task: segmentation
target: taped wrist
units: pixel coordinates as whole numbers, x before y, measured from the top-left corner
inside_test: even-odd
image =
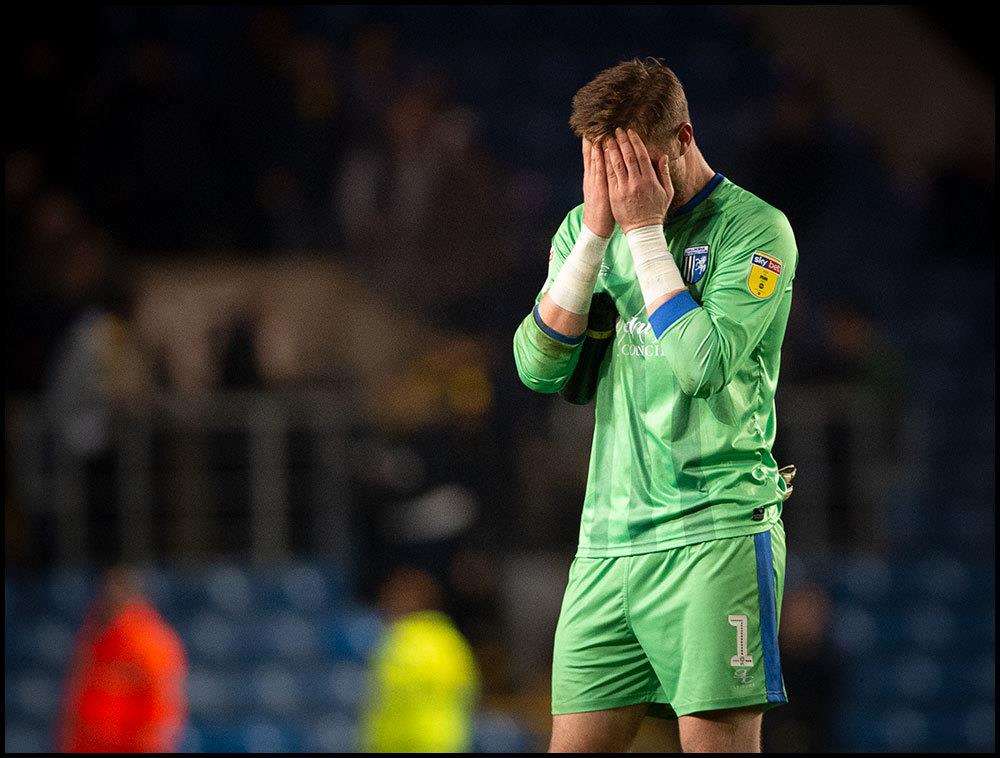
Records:
[[[686,286],[667,246],[662,225],[652,225],[631,230],[626,235],[643,298],[647,308],[654,302],[671,292],[685,290]]]
[[[552,302],[565,310],[578,315],[587,315],[601,265],[609,240],[594,233],[586,225],[582,223],[580,234],[549,289],[547,294]]]

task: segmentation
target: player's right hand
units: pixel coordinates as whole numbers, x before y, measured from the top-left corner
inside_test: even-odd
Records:
[[[613,233],[615,221],[611,210],[603,152],[601,147],[584,138],[582,142],[584,169],[583,191],[584,197],[584,208],[583,221],[592,232],[601,237],[609,238]]]

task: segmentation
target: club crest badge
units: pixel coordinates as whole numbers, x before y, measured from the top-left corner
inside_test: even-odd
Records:
[[[689,247],[685,249],[683,255],[682,277],[685,283],[690,284],[695,284],[701,279],[707,269],[709,253],[709,245]]]
[[[750,269],[747,281],[748,289],[753,296],[760,299],[765,299],[773,294],[782,271],[782,262],[762,251],[758,250],[752,254]]]

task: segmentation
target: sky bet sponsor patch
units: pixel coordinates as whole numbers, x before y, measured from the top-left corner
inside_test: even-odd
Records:
[[[690,284],[695,284],[701,279],[707,269],[708,258],[709,254],[709,245],[689,247],[684,250],[683,258],[682,277],[685,283]]]
[[[757,298],[762,299],[769,297],[774,291],[782,270],[782,264],[779,260],[759,250],[752,253],[750,271],[747,282],[750,293]]]

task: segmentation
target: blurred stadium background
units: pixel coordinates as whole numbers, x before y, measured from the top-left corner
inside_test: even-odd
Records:
[[[784,511],[791,552],[781,633],[790,704],[765,719],[765,746],[775,750],[991,750],[994,746],[994,91],[990,57],[967,28],[921,9],[899,7],[301,7],[279,9],[220,7],[32,11],[9,25],[5,211],[7,351],[5,405],[5,746],[10,752],[52,749],[73,647],[102,567],[122,562],[141,567],[147,596],[181,638],[189,659],[189,715],[181,747],[188,751],[349,750],[357,748],[371,657],[385,628],[378,589],[395,566],[419,566],[444,587],[445,607],[474,650],[481,685],[469,747],[490,751],[536,750],[547,741],[550,642],[576,533],[593,411],[533,395],[519,385],[509,349],[512,333],[544,277],[549,236],[580,196],[578,148],[566,125],[571,94],[598,70],[631,55],[662,55],[686,83],[699,141],[713,166],[788,213],[802,257],[783,360],[777,459],[798,465],[796,492]]]

